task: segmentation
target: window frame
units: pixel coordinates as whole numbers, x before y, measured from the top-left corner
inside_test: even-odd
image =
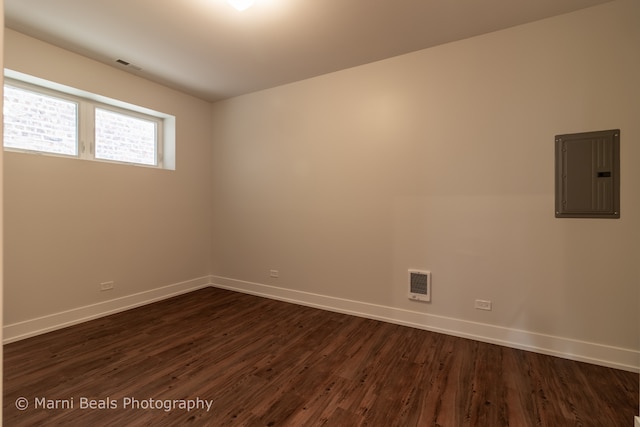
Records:
[[[175,169],[165,163],[165,157],[166,147],[169,142],[175,144],[175,135],[169,140],[167,131],[175,128],[175,117],[138,106],[67,87],[40,79],[5,70],[4,85],[63,100],[76,103],[77,107],[76,130],[77,140],[76,155],[5,146],[3,137],[3,150],[8,151],[85,160],[160,169]],[[95,112],[97,108],[127,116],[132,118],[146,120],[155,123],[155,164],[141,163],[130,161],[116,160],[99,158],[95,157]]]

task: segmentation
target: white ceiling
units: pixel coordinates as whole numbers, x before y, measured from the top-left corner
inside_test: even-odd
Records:
[[[257,0],[254,7],[239,13],[223,0],[5,0],[5,26],[26,34],[208,100],[214,101],[327,73],[581,9],[611,0]],[[119,58],[132,64],[127,67],[115,63]]]

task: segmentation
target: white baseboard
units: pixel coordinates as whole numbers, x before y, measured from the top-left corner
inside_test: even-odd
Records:
[[[4,326],[3,331],[3,344],[9,343],[144,305],[209,286],[213,286],[221,288],[293,303],[407,326],[535,352],[640,373],[640,352],[632,350],[509,328],[448,317],[440,316],[339,298],[216,276],[207,276],[107,301]]]
[[[640,352],[632,350],[537,333],[516,329],[417,312],[385,306],[338,298],[216,276],[211,276],[212,286],[288,302],[412,327],[480,341],[569,359],[634,372],[640,372]]]
[[[640,427],[640,417],[635,417],[634,427]]]
[[[98,303],[25,321],[3,326],[3,344],[9,343],[73,325],[137,307],[210,286],[210,276],[190,280],[135,294]]]

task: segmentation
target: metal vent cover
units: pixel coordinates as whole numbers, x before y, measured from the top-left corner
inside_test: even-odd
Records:
[[[132,69],[136,71],[142,71],[142,68],[129,62],[122,59],[117,59],[115,62],[125,67]]]
[[[408,272],[409,284],[409,299],[420,301],[431,301],[431,271],[410,269]]]

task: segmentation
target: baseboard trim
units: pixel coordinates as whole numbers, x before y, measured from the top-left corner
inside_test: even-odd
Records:
[[[640,372],[640,352],[632,350],[509,328],[390,307],[278,287],[217,276],[206,276],[111,300],[4,326],[3,331],[3,345],[80,323],[141,306],[210,286],[356,316],[393,323],[475,340],[564,358],[634,372]]]
[[[141,306],[206,287],[210,286],[210,276],[202,277],[118,298],[57,313],[25,321],[3,326],[3,345],[59,329]]]
[[[640,372],[640,352],[638,351],[521,330],[395,308],[294,290],[218,276],[211,276],[211,286],[298,304],[417,328],[504,346],[633,372]]]

